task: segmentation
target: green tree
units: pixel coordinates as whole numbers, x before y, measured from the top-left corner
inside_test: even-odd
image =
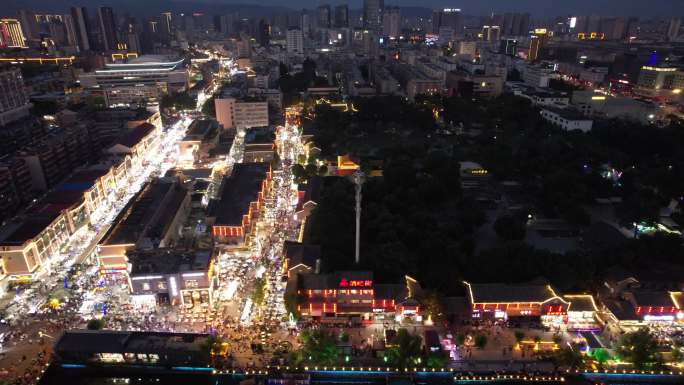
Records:
[[[101,330],[105,327],[105,323],[104,319],[100,319],[95,318],[88,320],[86,327],[89,330]]]
[[[441,350],[437,352],[431,352],[427,354],[426,361],[426,366],[430,368],[444,368],[448,362],[449,358],[447,354]]]
[[[297,364],[309,364],[325,366],[331,366],[337,363],[339,355],[335,340],[331,335],[322,330],[305,330],[300,333],[301,347],[295,356]]]
[[[288,318],[291,313],[295,319],[300,319],[301,314],[298,308],[299,300],[299,296],[295,293],[287,293],[284,297],[284,303],[287,313]]]
[[[328,172],[328,168],[327,165],[324,164],[320,166],[318,170],[318,175],[321,176],[326,176]]]
[[[435,290],[423,290],[418,297],[420,304],[424,314],[428,316],[434,321],[441,321],[444,317],[442,297],[441,297],[440,293]]]
[[[556,351],[552,357],[554,364],[558,367],[565,367],[571,370],[584,368],[585,364],[584,358],[577,346],[572,347],[566,347]]]
[[[306,178],[306,172],[304,167],[300,164],[296,164],[291,167],[291,171],[297,183],[302,183]]]
[[[206,339],[201,345],[200,348],[202,352],[210,361],[213,365],[217,356],[222,354],[224,341],[220,336],[214,335],[209,335]]]
[[[421,350],[422,340],[420,336],[411,334],[404,328],[398,330],[397,334],[392,341],[394,346],[390,347],[387,352],[388,361],[397,368],[407,368],[414,365],[421,354]]]
[[[318,174],[318,167],[314,164],[307,164],[305,168],[305,174],[307,178],[308,179]]]
[[[213,96],[208,99],[205,102],[202,107],[202,113],[210,117],[215,118],[216,118],[215,97],[216,96]]]
[[[266,280],[263,278],[257,278],[255,281],[255,286],[254,291],[251,298],[253,302],[256,306],[261,306],[265,300],[266,284]]]
[[[660,363],[660,357],[658,353],[658,344],[655,338],[648,329],[644,327],[634,332],[624,334],[621,338],[617,349],[617,353],[621,359],[630,362],[638,369],[643,369],[647,367],[656,365]]]

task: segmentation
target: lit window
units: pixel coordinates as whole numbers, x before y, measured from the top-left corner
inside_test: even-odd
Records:
[[[142,284],[142,290],[147,291],[151,290],[150,289],[150,284],[147,282],[146,282]]]

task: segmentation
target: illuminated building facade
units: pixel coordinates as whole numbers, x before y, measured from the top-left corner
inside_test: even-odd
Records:
[[[608,316],[608,322],[612,323],[624,330],[630,330],[649,325],[667,325],[675,323],[684,323],[684,295],[681,291],[649,290],[636,288],[622,293],[619,299],[607,299],[603,301],[604,311]]]
[[[684,70],[676,67],[667,67],[643,66],[640,71],[637,83],[634,92],[645,96],[665,99],[680,100],[684,89]]]
[[[270,186],[272,177],[270,165],[266,163],[241,163],[234,165],[231,175],[224,178],[220,188],[221,192],[220,200],[212,202],[209,207],[208,222],[211,226],[213,239],[219,243],[233,245],[243,245],[256,229],[255,223],[263,206],[265,197]]]
[[[204,305],[211,306],[213,302],[213,293],[218,283],[210,250],[198,250],[194,251],[171,249],[161,249],[152,251],[138,251],[129,253],[128,257],[131,265],[131,270],[128,274],[128,281],[134,304],[145,305],[165,304],[180,305],[190,308]]]
[[[317,274],[309,272],[303,272],[300,268],[300,272],[289,275],[286,292],[295,294],[302,299],[298,304],[299,311],[303,317],[314,319],[322,323],[342,323],[351,322],[358,323],[375,319],[401,319],[408,317],[420,320],[420,305],[413,297],[420,290],[420,286],[412,277],[405,276],[405,282],[398,284],[378,284],[373,279],[373,273],[369,271],[342,271],[325,274]]]
[[[215,103],[217,120],[224,129],[246,129],[254,127],[263,127],[268,126],[269,122],[268,105],[268,101],[242,101],[231,98],[216,98]]]
[[[82,86],[89,89],[92,94],[101,94],[108,106],[138,104],[145,102],[158,101],[163,95],[183,90],[187,87],[188,77],[188,72],[183,60],[170,61],[164,56],[144,55],[137,58],[129,59],[128,63],[106,64],[104,69],[84,74],[79,77]]]
[[[545,29],[536,29],[533,34],[530,38],[530,46],[528,56],[528,60],[532,62],[537,61],[539,58],[541,49],[547,45],[549,40],[550,36],[549,32]]]
[[[77,232],[90,222],[90,218],[101,202],[112,181],[113,168],[110,169],[93,169],[78,171],[53,190],[36,204],[28,209],[23,219],[9,223],[0,230],[0,254],[3,264],[3,273],[9,275],[11,280],[32,280],[40,267],[48,268],[61,247],[65,245],[70,236]]]
[[[26,41],[22,29],[20,22],[16,19],[0,19],[0,48],[27,48]]]
[[[471,306],[471,313],[473,318],[486,319],[508,319],[517,318],[538,319],[546,325],[560,326],[565,324],[570,302],[559,296],[550,285],[542,284],[511,285],[505,284],[472,284],[464,281],[467,291]]]

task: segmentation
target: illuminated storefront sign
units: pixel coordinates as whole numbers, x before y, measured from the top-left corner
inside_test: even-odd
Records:
[[[339,284],[339,287],[370,287],[374,284],[372,280],[347,280],[346,278],[342,278],[342,279]]]

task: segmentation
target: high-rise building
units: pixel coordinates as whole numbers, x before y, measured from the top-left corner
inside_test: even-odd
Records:
[[[432,27],[433,33],[439,33],[440,27],[448,27],[455,33],[461,33],[463,29],[463,20],[461,12],[461,9],[455,8],[445,8],[441,10],[434,10],[432,16]]]
[[[317,27],[319,28],[326,29],[331,27],[331,9],[330,5],[322,5],[317,8]]]
[[[25,48],[27,47],[26,43],[20,22],[16,19],[11,19],[0,19],[0,48]]]
[[[504,13],[502,21],[497,21],[493,20],[491,25],[499,25],[501,28],[501,34],[505,36],[526,36],[529,31],[529,14],[513,13]]]
[[[310,35],[311,29],[311,19],[309,14],[307,10],[303,9],[300,15],[300,21],[299,26],[301,31],[303,35],[308,37]]]
[[[349,27],[349,10],[348,5],[344,4],[343,5],[339,5],[335,7],[334,22],[334,28],[345,28]]]
[[[161,23],[161,27],[160,29],[161,33],[169,37],[172,35],[173,30],[172,13],[170,12],[164,12],[162,13],[161,14],[161,20],[160,18]]]
[[[681,19],[679,18],[674,18],[669,21],[668,25],[667,34],[667,39],[671,41],[676,39],[679,35],[679,34],[681,27]]]
[[[132,52],[141,53],[142,51],[140,37],[140,35],[137,24],[133,18],[130,18],[126,24],[125,36],[126,40],[127,46],[128,51]]]
[[[592,15],[587,18],[587,23],[586,32],[590,33],[595,32],[600,32],[601,24],[601,17],[597,15]]]
[[[500,26],[496,25],[484,25],[483,28],[482,35],[482,39],[491,42],[499,41],[500,39],[501,33]]]
[[[501,41],[499,48],[499,52],[500,54],[504,54],[510,56],[516,56],[517,54],[518,42],[516,39],[506,39]]]
[[[261,19],[258,26],[258,36],[257,36],[259,44],[263,47],[264,47],[268,46],[270,41],[271,27],[269,23],[265,20]]]
[[[522,13],[524,14],[520,14],[520,23],[518,31],[518,36],[525,36],[529,33],[530,29],[530,14],[528,13]]]
[[[289,28],[286,34],[287,48],[287,53],[290,54],[300,55],[304,53],[303,33],[301,29],[295,28]]]
[[[401,18],[401,12],[399,7],[388,7],[384,9],[383,20],[383,36],[386,36],[390,38],[398,38],[400,34]]]
[[[0,126],[4,125],[28,115],[30,106],[28,97],[21,72],[18,68],[10,68],[5,70],[0,71]]]
[[[98,10],[98,19],[101,37],[103,51],[111,51],[116,50],[118,41],[115,17],[111,7],[100,7]]]
[[[63,46],[68,44],[66,27],[64,23],[61,18],[57,19],[55,18],[46,23],[48,29],[48,33],[50,37],[55,44],[59,46]]]
[[[39,32],[39,28],[36,20],[36,16],[34,12],[29,10],[23,9],[19,11],[19,18],[25,38],[28,40],[36,40],[40,39]]]
[[[223,35],[227,36],[231,36],[235,34],[235,23],[239,16],[235,13],[228,14],[219,16],[219,20],[218,31],[222,33]]]
[[[625,18],[621,17],[612,17],[603,19],[601,23],[601,32],[603,33],[606,40],[620,40],[624,38],[626,34],[627,22]]]
[[[544,29],[540,29],[542,30],[538,30],[531,36],[530,45],[528,56],[528,61],[536,61],[539,57],[540,52],[542,48],[546,46],[549,38],[548,32]]]
[[[502,14],[492,14],[490,18],[489,24],[494,26],[498,26],[500,27],[504,25],[504,15]]]
[[[382,16],[384,8],[384,0],[363,0],[363,26],[365,29],[378,31],[381,30],[382,24]]]
[[[432,14],[431,25],[431,31],[434,35],[438,33],[441,22],[442,11],[440,10],[433,10]]]
[[[71,7],[71,14],[76,31],[77,41],[78,46],[81,51],[86,51],[91,50],[92,47],[90,37],[89,19],[88,18],[87,9],[84,7]]]
[[[67,40],[68,45],[73,46],[78,46],[78,41],[76,25],[75,26],[74,20],[71,14],[64,14],[63,17]]]

